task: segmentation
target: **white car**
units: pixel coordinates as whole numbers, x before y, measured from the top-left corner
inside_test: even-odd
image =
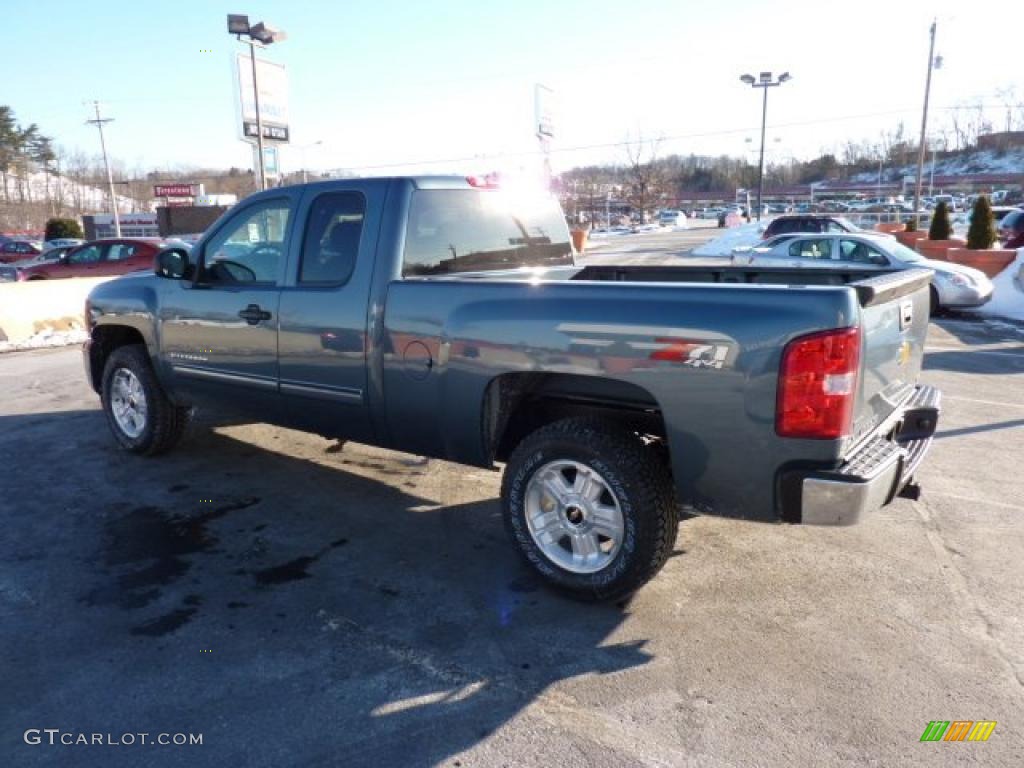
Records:
[[[922,255],[904,246],[888,235],[871,233],[807,234],[796,233],[777,236],[757,247],[735,251],[732,256],[733,263],[755,265],[760,267],[833,268],[846,263],[851,269],[861,271],[905,269],[925,267],[934,271],[931,292],[931,313],[944,309],[978,307],[988,302],[992,297],[993,285],[987,276],[979,270],[946,261],[924,259]]]
[[[687,228],[688,224],[686,215],[680,211],[671,210],[669,211],[662,211],[659,215],[659,224],[664,227]]]

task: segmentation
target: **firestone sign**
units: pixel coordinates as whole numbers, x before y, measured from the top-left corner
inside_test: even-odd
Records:
[[[202,194],[201,185],[186,183],[154,184],[154,197],[193,197]]]

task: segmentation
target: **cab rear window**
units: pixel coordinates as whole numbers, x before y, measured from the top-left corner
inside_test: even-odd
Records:
[[[526,198],[511,195],[501,190],[474,190],[419,190],[413,193],[410,209],[403,262],[402,276],[420,276],[513,269],[526,266],[572,265],[574,259],[567,226],[559,206],[553,198],[540,196]]]

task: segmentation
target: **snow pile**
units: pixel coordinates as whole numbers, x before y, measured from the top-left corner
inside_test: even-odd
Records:
[[[693,250],[691,255],[698,256],[730,256],[736,248],[756,246],[761,240],[761,234],[768,224],[755,221],[729,229],[718,237]]]
[[[978,310],[984,314],[1024,321],[1024,247],[1017,251],[1016,259],[993,279],[994,290],[993,299]]]
[[[59,330],[47,329],[19,342],[0,341],[0,353],[13,351],[67,346],[85,342],[88,338],[88,333],[83,329],[78,328],[67,330]]]

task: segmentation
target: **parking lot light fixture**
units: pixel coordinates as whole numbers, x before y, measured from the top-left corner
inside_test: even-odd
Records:
[[[235,35],[238,40],[249,45],[253,80],[254,107],[256,115],[256,124],[258,159],[257,166],[259,191],[267,189],[262,124],[259,103],[259,94],[255,48],[268,46],[273,43],[285,40],[287,36],[285,32],[261,22],[250,26],[247,15],[235,14],[228,14],[227,19],[228,32]],[[243,37],[249,38],[243,41]]]
[[[760,220],[762,212],[764,157],[768,88],[779,86],[793,78],[788,71],[781,74],[778,78],[773,80],[773,74],[769,71],[759,72],[758,80],[749,74],[744,74],[739,77],[742,82],[754,88],[761,88],[763,92],[763,101],[760,150],[758,181],[757,208],[757,220]]]

